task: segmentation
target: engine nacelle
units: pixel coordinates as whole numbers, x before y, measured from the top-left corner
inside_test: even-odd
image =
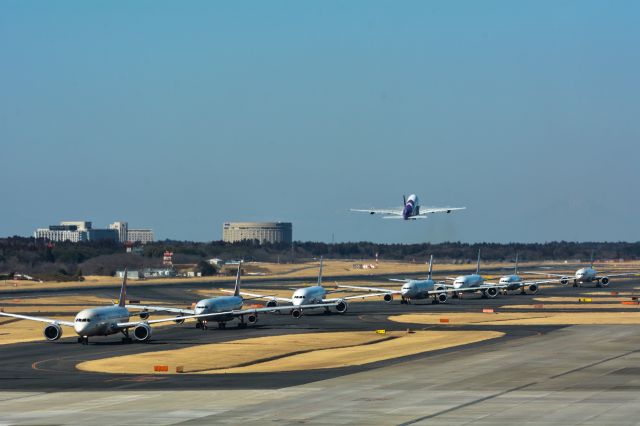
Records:
[[[254,324],[258,321],[258,317],[257,314],[249,314],[247,317],[247,322],[250,324]]]
[[[149,317],[149,312],[147,311],[142,311],[139,313],[139,317],[144,320],[148,319]]]
[[[531,284],[530,286],[529,284],[528,290],[530,293],[535,294],[537,293],[539,288],[537,284]]]
[[[342,300],[338,302],[335,307],[336,311],[341,314],[345,313],[348,309],[348,304],[343,300]]]
[[[302,315],[302,310],[298,308],[293,308],[291,312],[292,317],[297,319],[301,317]]]
[[[568,285],[569,283],[569,278],[567,277],[563,277],[560,279],[560,283],[563,285]]]
[[[45,327],[45,328],[43,333],[45,338],[50,341],[54,341],[59,339],[62,335],[62,328],[57,324],[50,324]]]
[[[486,289],[486,295],[491,298],[495,298],[498,294],[498,289],[493,287],[491,287]]]
[[[388,293],[383,296],[383,300],[387,303],[389,303],[393,301],[393,297],[392,294]]]
[[[436,298],[439,303],[446,303],[448,299],[448,297],[446,293],[439,293]]]
[[[270,307],[274,308],[278,306],[278,302],[275,300],[270,300],[266,303],[266,307]]]
[[[152,334],[152,330],[150,326],[147,324],[138,324],[133,330],[133,335],[136,340],[145,342],[150,340]]]
[[[600,281],[603,286],[607,286],[608,285],[610,281],[609,277],[605,276],[600,279]]]
[[[181,319],[176,319],[175,322],[177,324],[182,324],[186,321],[185,320],[184,318],[179,318]],[[179,315],[178,318],[180,317]]]

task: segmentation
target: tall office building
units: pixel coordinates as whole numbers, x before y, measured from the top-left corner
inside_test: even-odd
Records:
[[[124,243],[128,241],[128,224],[129,223],[125,222],[116,221],[108,226],[110,230],[111,229],[116,230],[118,233],[118,241],[122,243]]]
[[[237,242],[245,240],[257,240],[261,243],[292,243],[292,223],[286,222],[225,222],[223,225],[223,241],[228,242]]]

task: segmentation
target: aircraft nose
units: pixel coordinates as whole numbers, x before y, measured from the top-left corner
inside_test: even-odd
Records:
[[[74,325],[74,329],[77,334],[81,336],[87,335],[88,323],[82,322],[76,322]]]

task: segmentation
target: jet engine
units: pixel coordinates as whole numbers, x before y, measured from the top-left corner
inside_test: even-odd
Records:
[[[149,312],[147,311],[142,311],[139,313],[139,317],[144,320],[148,319],[149,317]]]
[[[133,333],[135,339],[139,341],[145,342],[150,340],[152,334],[152,330],[150,326],[147,324],[139,324],[134,328]]]
[[[185,320],[184,318],[180,318],[180,315],[179,315],[176,317],[181,319],[176,319],[175,322],[177,324],[182,324],[186,321]]]
[[[274,299],[270,300],[266,303],[266,307],[272,307],[274,308],[278,306],[278,304],[277,300],[272,300]]]
[[[258,316],[255,314],[249,314],[247,317],[247,322],[250,324],[255,324],[258,320]]]
[[[383,300],[387,303],[389,303],[393,301],[393,297],[391,293],[388,293],[383,296]]]
[[[530,293],[535,294],[538,292],[538,288],[539,289],[537,284],[531,284],[530,286],[529,284],[528,290]]]
[[[493,287],[491,287],[486,289],[486,295],[491,298],[495,298],[498,294],[498,289]]]
[[[436,298],[436,300],[440,303],[446,303],[448,299],[448,297],[446,293],[439,293]]]
[[[349,309],[349,306],[347,304],[343,299],[336,304],[336,311],[338,311],[338,313],[343,314]]]
[[[301,317],[302,315],[302,310],[298,308],[296,308],[291,311],[291,313],[292,317],[297,319]]]
[[[50,341],[54,341],[59,339],[62,335],[62,328],[57,324],[52,323],[46,326],[43,333],[45,338]]]
[[[568,285],[569,283],[569,278],[567,277],[563,277],[560,279],[560,283],[563,285]]]
[[[610,281],[609,277],[605,276],[600,279],[600,281],[603,286],[607,286],[608,285]]]

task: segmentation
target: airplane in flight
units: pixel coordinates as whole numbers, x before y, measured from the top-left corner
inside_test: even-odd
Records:
[[[243,309],[244,300],[242,295],[247,293],[240,292],[241,280],[241,269],[242,261],[238,266],[235,287],[233,291],[233,296],[221,296],[203,299],[197,302],[194,309],[184,309],[171,307],[140,305],[127,305],[127,308],[141,310],[140,314],[141,318],[148,318],[150,313],[167,312],[196,318],[196,328],[208,329],[208,321],[216,321],[220,329],[226,328],[226,323],[236,318],[240,319],[239,328],[246,328],[247,324],[255,324],[258,320],[258,313],[291,310],[291,314],[294,318],[298,318],[302,315],[303,309],[335,307],[339,311],[346,312],[346,304],[342,300],[334,299],[316,302],[310,301],[315,299],[304,299],[303,303],[297,304],[293,309],[289,306],[280,307],[274,306],[259,308]]]
[[[363,291],[377,292],[383,294],[384,301],[390,303],[393,299],[393,295],[400,295],[401,299],[401,304],[409,304],[413,300],[432,298],[432,303],[446,303],[449,291],[445,285],[437,283],[432,279],[432,269],[433,255],[431,255],[429,260],[428,275],[426,279],[390,279],[390,281],[402,282],[403,284],[400,290],[371,287],[344,285],[338,285],[339,288],[344,288]]]
[[[417,195],[411,194],[408,198],[403,195],[403,207],[392,209],[350,209],[350,211],[357,212],[365,212],[372,215],[377,214],[382,214],[384,219],[401,219],[405,220],[426,219],[428,214],[437,213],[450,213],[453,211],[466,209],[466,207],[421,207]]]
[[[640,274],[636,273],[601,274],[600,274],[594,269],[594,255],[592,251],[590,265],[589,267],[583,267],[574,272],[573,277],[566,275],[532,271],[526,273],[558,277],[555,281],[559,282],[563,285],[567,285],[572,279],[573,283],[573,287],[580,287],[585,283],[590,283],[595,282],[597,287],[607,287],[610,283],[610,278],[614,277],[631,276],[636,276]]]
[[[485,282],[484,278],[480,274],[480,265],[481,253],[478,249],[478,255],[476,272],[473,274],[459,276],[455,278],[447,277],[447,280],[453,281],[453,285],[447,285],[447,287],[453,291],[454,297],[458,296],[459,297],[465,292],[481,292],[482,298],[495,298],[499,293],[499,291],[507,287],[508,285]]]
[[[44,330],[44,337],[51,342],[60,339],[63,333],[62,326],[72,327],[78,335],[78,342],[87,345],[91,336],[106,336],[118,333],[124,334],[123,342],[132,342],[129,331],[131,328],[133,337],[137,341],[148,342],[152,334],[151,324],[170,322],[182,323],[186,319],[196,316],[185,316],[147,321],[146,320],[130,321],[131,314],[125,305],[126,293],[127,269],[125,268],[118,304],[110,306],[98,307],[81,310],[75,317],[73,322],[69,321],[2,312],[0,314],[2,316],[48,323]]]
[[[322,286],[323,260],[321,256],[317,285],[296,289],[295,288],[291,298],[287,298],[244,292],[240,292],[240,295],[249,296],[253,298],[267,300],[265,306],[272,309],[274,308],[282,310],[287,309],[292,309],[291,314],[296,318],[300,317],[303,309],[316,308],[324,307],[328,313],[331,306],[335,307],[336,311],[341,314],[348,310],[348,300],[369,298],[370,297],[384,296],[387,293],[369,294],[343,297],[339,298],[326,298],[327,294],[331,294]],[[280,306],[280,302],[288,303],[292,305],[284,305]],[[221,290],[227,292],[229,290]]]
[[[502,276],[499,280],[499,285],[505,285],[502,293],[506,295],[508,291],[513,291],[520,290],[520,294],[527,294],[527,289],[531,294],[535,294],[538,292],[540,284],[544,284],[557,282],[557,280],[524,280],[518,273],[518,253],[516,253],[515,262],[514,273],[509,275]]]

